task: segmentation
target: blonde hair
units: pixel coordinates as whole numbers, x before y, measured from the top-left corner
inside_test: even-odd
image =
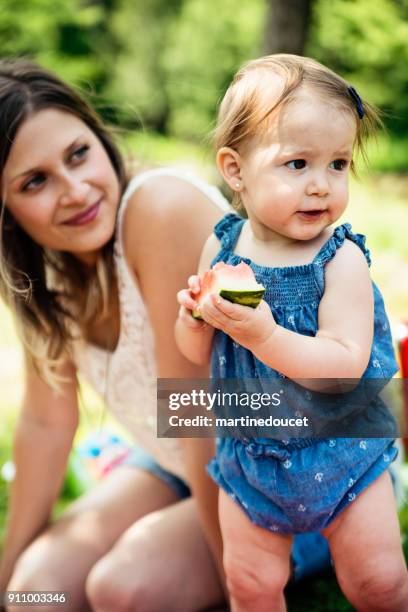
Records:
[[[95,268],[90,271],[70,253],[53,251],[34,241],[15,220],[2,198],[0,198],[0,294],[13,313],[19,334],[28,360],[47,383],[58,390],[62,379],[58,375],[59,367],[69,353],[72,341],[78,331],[83,332],[90,322],[103,319],[107,315],[110,303],[110,292],[113,276],[113,235],[103,247]],[[42,109],[55,108],[76,116],[92,130],[103,146],[113,166],[122,193],[126,185],[127,180],[122,157],[110,133],[93,110],[76,91],[52,73],[33,63],[23,59],[0,60],[0,174],[2,173],[18,130],[26,119]]]
[[[220,104],[217,123],[213,137],[215,148],[229,147],[241,152],[252,138],[261,135],[267,121],[276,110],[294,100],[300,87],[307,86],[328,101],[338,104],[340,108],[350,113],[355,117],[357,126],[355,148],[367,159],[365,144],[369,136],[375,133],[382,124],[378,110],[367,102],[362,100],[364,116],[360,117],[355,98],[350,94],[350,84],[334,72],[311,58],[287,54],[275,54],[252,60],[243,65],[235,75]],[[351,170],[356,170],[353,162]]]

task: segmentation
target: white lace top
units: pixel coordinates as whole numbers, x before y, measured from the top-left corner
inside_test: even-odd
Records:
[[[124,255],[123,240],[123,221],[127,203],[131,195],[144,183],[152,177],[163,176],[171,176],[183,179],[194,186],[226,212],[231,210],[227,202],[217,189],[194,177],[175,169],[153,169],[142,173],[131,180],[123,196],[119,211],[114,249],[114,259],[118,282],[120,310],[120,335],[115,351],[110,352],[81,340],[76,341],[74,349],[74,358],[78,371],[91,386],[102,396],[108,408],[132,436],[137,443],[152,455],[161,466],[182,478],[186,478],[179,440],[171,438],[157,438],[156,366],[155,362],[153,330],[135,277],[129,268]]]

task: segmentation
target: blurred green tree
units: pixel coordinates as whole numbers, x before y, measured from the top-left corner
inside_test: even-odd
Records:
[[[311,23],[312,11],[315,0],[267,0],[268,9],[264,34],[263,50],[265,54],[280,53],[291,53],[301,55],[303,54]]]
[[[131,127],[142,125],[163,133],[167,132],[169,116],[171,111],[166,84],[169,77],[165,65],[169,42],[169,33],[174,22],[178,21],[183,0],[134,0],[130,3],[126,0],[118,0],[117,9],[113,14],[110,27],[114,40],[121,40],[121,49],[116,58],[105,93],[115,104],[116,113],[122,122]]]
[[[233,0],[206,0],[185,0],[178,20],[173,23],[170,31],[167,51],[163,59],[167,79],[166,86],[171,108],[169,120],[169,128],[174,134],[184,137],[201,137],[209,132],[213,126],[217,104],[238,67],[243,62],[259,54],[262,42],[261,35],[266,6],[264,0],[256,0],[238,3]]]
[[[368,99],[379,106],[387,112],[386,122],[391,131],[397,134],[408,131],[408,0],[332,0],[328,3],[324,0],[317,0],[314,12],[314,21],[306,52],[331,67],[353,83]]]
[[[234,0],[208,0],[204,3],[200,0],[151,0],[147,3],[142,0],[134,0],[131,4],[125,0],[119,0],[111,25],[114,38],[121,41],[122,49],[115,61],[115,69],[106,91],[107,95],[116,101],[118,114],[127,125],[134,126],[142,124],[145,128],[189,138],[200,137],[207,133],[212,124],[217,101],[239,64],[258,53],[261,45],[260,36],[262,20],[266,7],[263,0],[237,4]]]
[[[100,93],[106,86],[111,77],[115,59],[120,47],[109,27],[111,15],[116,8],[117,0],[96,0],[86,3],[80,0],[15,0],[1,0],[0,9],[0,53],[1,57],[12,56],[23,56],[30,57],[58,73],[62,78],[79,85],[95,93]]]
[[[99,108],[105,116],[131,127],[143,126],[167,134],[190,138],[198,138],[208,133],[213,124],[217,103],[235,71],[241,63],[264,52],[301,52],[307,35],[305,53],[319,59],[346,77],[369,99],[388,112],[387,124],[397,135],[408,128],[408,0],[254,0],[238,3],[232,0],[69,0],[0,0],[0,55],[30,55],[71,82],[84,86],[105,104]]]

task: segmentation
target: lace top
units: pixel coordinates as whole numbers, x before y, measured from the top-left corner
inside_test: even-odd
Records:
[[[229,205],[217,189],[194,177],[171,168],[151,170],[141,173],[131,180],[124,194],[119,208],[114,251],[114,261],[118,282],[120,313],[120,334],[116,349],[111,353],[82,339],[75,342],[74,359],[79,372],[104,400],[108,408],[132,436],[137,443],[154,456],[157,462],[166,469],[185,479],[185,472],[179,440],[169,438],[157,438],[156,366],[155,361],[153,329],[136,279],[129,267],[125,258],[123,242],[123,221],[127,203],[131,195],[143,184],[151,178],[159,176],[171,176],[183,179],[194,186],[226,212],[230,210]]]

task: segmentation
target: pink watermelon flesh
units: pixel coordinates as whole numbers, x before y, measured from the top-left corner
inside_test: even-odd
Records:
[[[219,262],[212,269],[205,272],[201,278],[201,291],[196,297],[197,305],[201,306],[206,298],[211,294],[217,294],[232,302],[255,308],[262,299],[265,292],[265,288],[261,284],[257,283],[255,276],[250,266],[243,262],[235,266]],[[198,320],[202,318],[198,310],[194,310],[191,315]]]

